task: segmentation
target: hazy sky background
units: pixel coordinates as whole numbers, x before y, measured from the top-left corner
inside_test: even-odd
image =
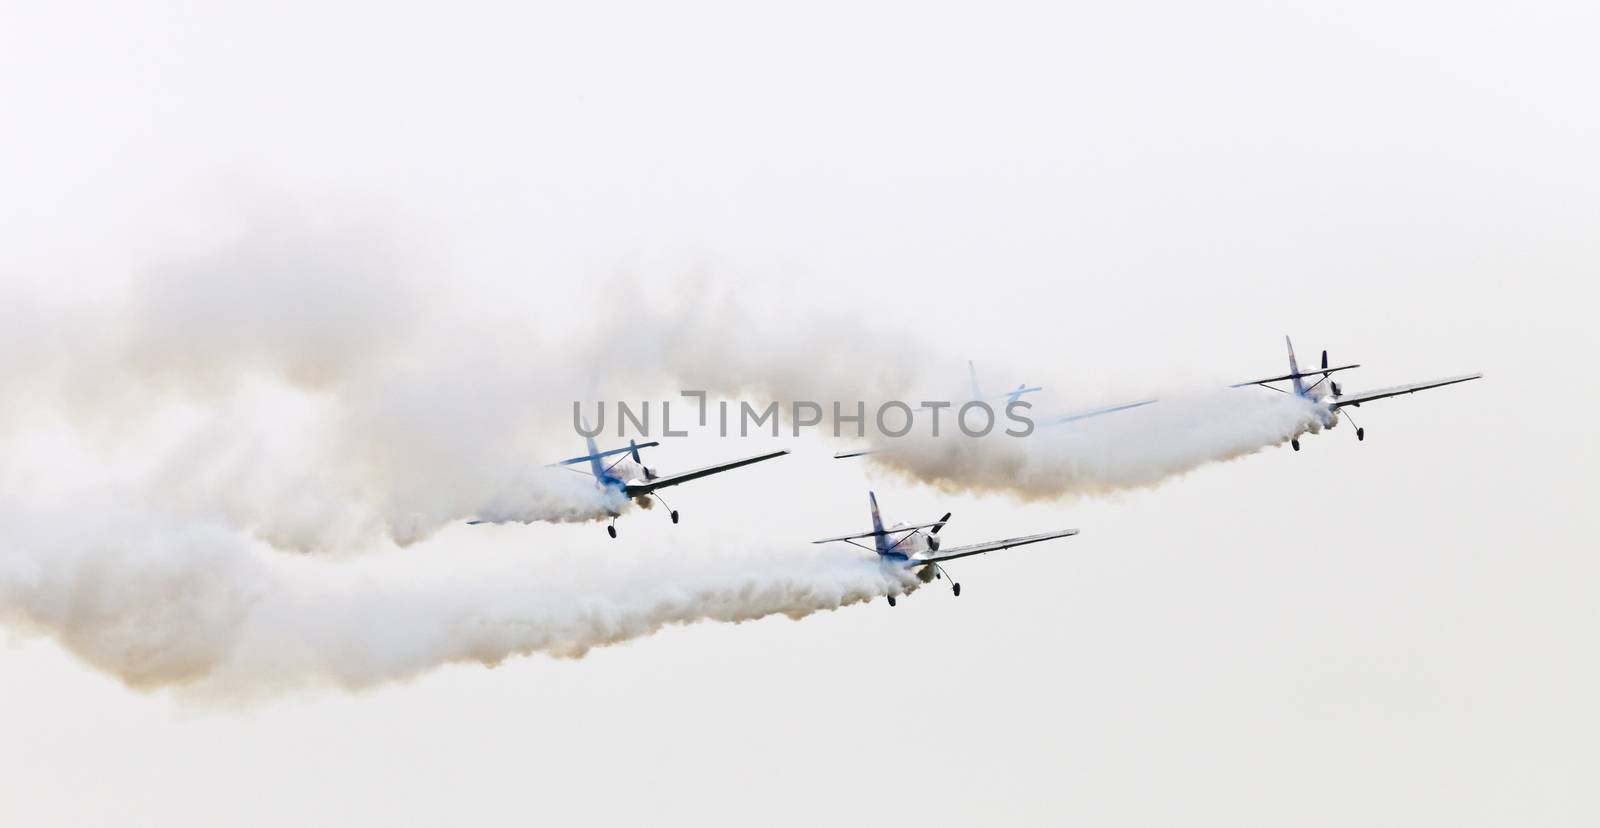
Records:
[[[498,6],[494,4],[0,4],[0,326],[14,377],[104,334],[69,322],[200,260],[247,285],[252,261],[215,253],[245,235],[265,257],[309,234],[334,264],[406,282],[399,295],[453,311],[429,332],[483,351],[459,376],[488,391],[518,364],[587,365],[577,346],[511,354],[492,348],[512,326],[623,350],[656,348],[610,300],[633,286],[690,305],[709,285],[736,298],[684,323],[736,354],[763,320],[818,326],[784,356],[864,352],[889,339],[960,380],[969,357],[998,385],[1040,381],[1063,399],[1097,401],[1278,372],[1284,336],[1365,366],[1345,383],[1352,390],[1481,370],[1484,381],[1362,407],[1363,444],[1346,427],[1130,495],[1050,504],[942,494],[829,458],[834,443],[787,440],[795,456],[681,489],[682,524],[632,513],[613,542],[595,524],[446,530],[403,554],[442,557],[476,545],[560,547],[601,560],[646,549],[770,542],[774,549],[861,528],[869,486],[893,517],[917,521],[953,510],[952,542],[1076,526],[1080,538],[960,563],[961,599],[936,590],[805,619],[677,628],[570,662],[539,657],[452,668],[361,694],[314,692],[223,711],[129,690],[33,634],[0,631],[0,821],[18,824],[203,824],[672,821],[718,824],[830,822],[1293,825],[1589,825],[1599,819],[1597,562],[1587,517],[1596,460],[1594,280],[1600,273],[1598,13],[1591,4],[902,4]],[[661,448],[668,470],[762,449],[772,441],[690,438]],[[277,320],[355,304],[308,270]],[[353,341],[383,336],[392,307],[350,314]],[[205,294],[175,328],[189,336],[210,303],[259,299]],[[48,458],[52,445],[6,448]]]

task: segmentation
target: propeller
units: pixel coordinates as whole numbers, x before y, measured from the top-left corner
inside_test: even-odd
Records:
[[[932,527],[927,538],[927,543],[929,551],[937,551],[939,548],[940,540],[937,536],[939,532],[951,518],[952,513],[946,512]]]

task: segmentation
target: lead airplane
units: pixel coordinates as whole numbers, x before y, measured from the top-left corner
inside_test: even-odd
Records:
[[[590,437],[585,439],[589,454],[560,461],[552,466],[569,467],[588,463],[590,475],[595,479],[596,486],[606,495],[607,509],[611,519],[606,531],[611,538],[617,538],[616,518],[620,516],[620,506],[633,499],[647,506],[647,499],[653,498],[669,508],[671,523],[679,524],[679,512],[672,509],[658,493],[660,489],[785,455],[791,453],[785,449],[665,476],[643,463],[639,450],[659,446],[657,441],[638,443],[630,439],[628,447],[599,451],[594,439]],[[617,472],[618,466],[629,458],[637,468],[640,476],[626,478]],[[467,522],[471,525],[504,522],[496,520],[475,519]],[[614,455],[618,458],[609,464],[601,462]]]
[[[1332,373],[1360,367],[1358,363],[1329,368],[1328,351],[1322,350],[1320,368],[1302,372],[1298,365],[1292,343],[1286,335],[1290,373],[1280,376],[1237,383],[1229,387],[1237,388],[1259,386],[1283,393],[1291,393],[1320,407],[1319,414],[1323,428],[1331,428],[1337,425],[1340,412],[1347,407],[1357,407],[1366,402],[1464,382],[1481,378],[1481,372],[1345,395],[1338,382],[1331,380]],[[1288,380],[1292,385],[1292,392],[1270,384]],[[1364,441],[1365,429],[1357,425],[1356,434],[1359,441]],[[1295,452],[1301,448],[1297,437],[1290,441]],[[1308,377],[1321,377],[1309,386],[1304,382]],[[1328,393],[1317,392],[1325,381],[1328,386]]]
[[[876,553],[885,565],[903,567],[913,570],[923,584],[948,575],[941,565],[945,561],[1079,534],[1077,529],[1062,530],[952,548],[941,551],[939,533],[953,515],[948,512],[936,522],[918,525],[903,525],[884,528],[875,494],[869,491],[873,529],[869,532],[816,540],[816,544],[844,542]],[[960,584],[951,579],[952,591],[957,598],[962,593]],[[892,593],[885,596],[891,608],[896,605],[896,597]],[[856,541],[873,538],[873,546],[869,547]]]

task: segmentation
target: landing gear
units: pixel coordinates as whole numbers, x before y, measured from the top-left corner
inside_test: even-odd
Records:
[[[658,494],[649,495],[662,504],[661,505],[669,509],[669,516],[673,524],[678,524],[680,518],[678,510],[672,510],[669,504]]]
[[[958,583],[953,583],[953,593],[955,597],[959,597],[961,593],[961,585]]]
[[[1291,440],[1291,444],[1294,451],[1300,451],[1301,447],[1299,442],[1297,438]]]
[[[1350,415],[1350,411],[1344,411],[1343,413],[1346,418],[1351,420],[1352,425],[1357,425],[1356,432],[1358,441],[1364,441],[1364,436],[1365,432],[1363,428],[1358,425]]]
[[[895,596],[891,595],[886,595],[889,606],[894,607],[896,606],[896,600]]]
[[[614,540],[617,536],[617,531],[614,524],[615,518],[613,518],[612,523],[607,526],[607,532],[609,536]]]

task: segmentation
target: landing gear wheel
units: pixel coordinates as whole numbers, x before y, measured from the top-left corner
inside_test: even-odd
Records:
[[[896,598],[892,595],[888,595],[887,598],[888,604],[892,607],[896,607]]]
[[[961,593],[961,585],[958,583],[953,583],[953,593],[955,597],[959,597]]]
[[[617,532],[615,527],[608,525],[607,530],[609,536],[614,539],[617,537]]]
[[[673,510],[670,514],[671,521],[674,525],[679,523],[679,511]]]
[[[1300,451],[1301,447],[1298,439],[1292,439],[1291,444],[1294,451]]]
[[[1358,441],[1364,441],[1364,428],[1358,428],[1357,431]]]

